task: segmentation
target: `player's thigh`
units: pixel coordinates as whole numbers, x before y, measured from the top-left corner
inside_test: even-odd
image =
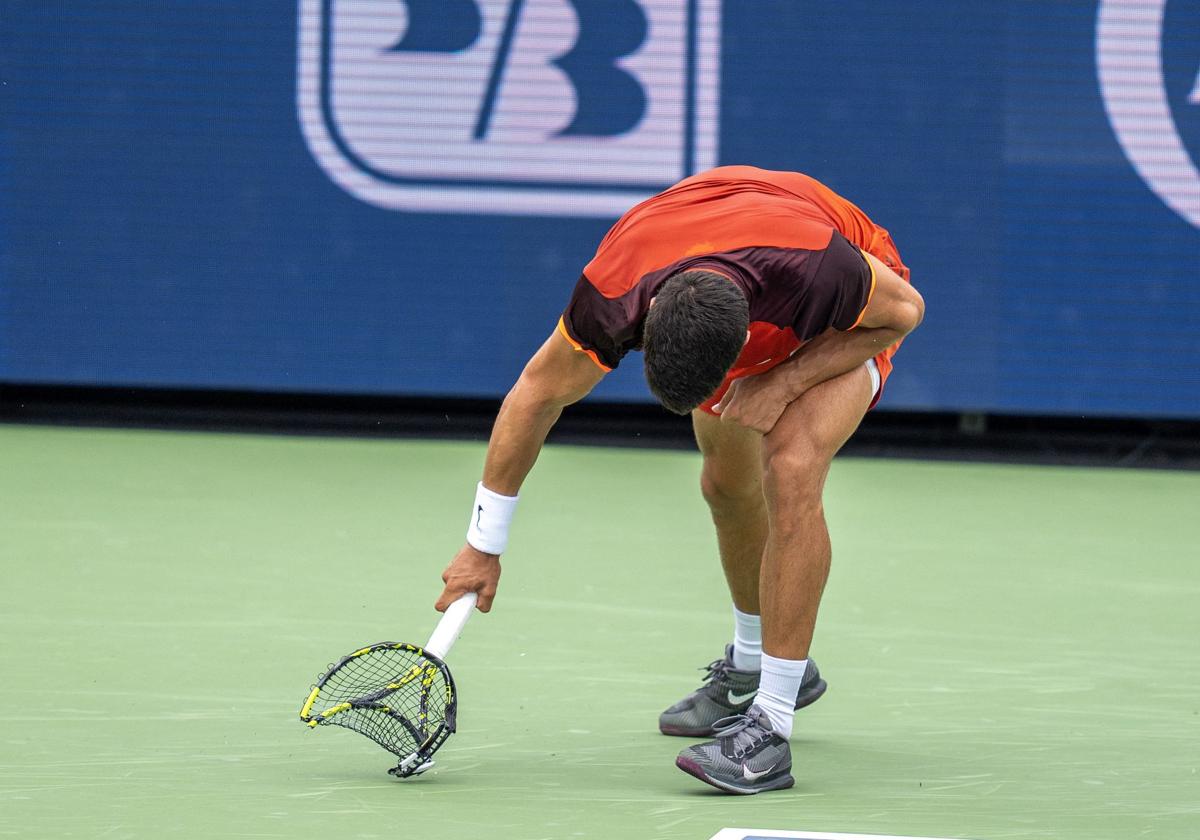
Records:
[[[858,427],[874,397],[872,377],[864,365],[818,385],[788,405],[773,430],[762,438],[762,460],[764,471],[764,487],[769,503],[776,497],[819,494],[832,459]]]
[[[692,412],[693,427],[698,446],[703,457],[701,488],[705,498],[711,503],[750,499],[761,495],[762,469],[762,435],[752,430],[730,423],[724,423],[719,418],[698,409]]]

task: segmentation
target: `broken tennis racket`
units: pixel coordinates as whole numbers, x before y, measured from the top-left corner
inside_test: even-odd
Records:
[[[449,605],[425,646],[421,647],[406,643],[383,642],[363,647],[342,658],[317,680],[299,714],[307,726],[338,725],[366,736],[399,758],[399,764],[387,772],[402,778],[420,774],[433,766],[432,756],[456,729],[457,695],[451,672],[443,660],[468,621],[478,596],[470,592]]]

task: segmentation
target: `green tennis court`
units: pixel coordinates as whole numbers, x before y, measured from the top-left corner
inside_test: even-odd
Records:
[[[385,774],[393,758],[367,740],[338,729],[307,730],[296,717],[311,682],[328,663],[363,643],[387,639],[423,642],[434,624],[440,572],[460,543],[483,454],[482,444],[0,426],[0,606],[6,706],[0,725],[0,835],[19,837],[138,838],[265,837],[708,838],[725,826],[990,839],[1195,838],[1200,826],[1200,474],[839,459],[826,496],[836,552],[814,653],[831,685],[826,699],[797,715],[796,789],[745,799],[721,795],[676,770],[672,758],[688,742],[656,733],[657,712],[692,688],[730,635],[728,607],[692,453],[551,446],[526,484],[495,611],[474,618],[449,658],[461,693],[460,730],[439,753],[435,770],[403,783]]]

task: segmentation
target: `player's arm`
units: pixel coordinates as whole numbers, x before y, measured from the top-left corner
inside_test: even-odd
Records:
[[[875,285],[856,325],[845,331],[829,329],[807,342],[786,362],[760,375],[735,381],[719,407],[722,418],[766,433],[770,431],[786,406],[812,387],[856,368],[902,339],[919,326],[924,316],[924,302],[920,294],[885,264],[872,255],[863,253],[873,272]]]
[[[875,282],[870,298],[856,326],[847,331],[828,330],[802,346],[787,363],[779,366],[780,373],[792,400],[818,384],[853,370],[902,339],[919,326],[924,316],[924,302],[920,294],[884,263],[872,255],[863,253],[873,270]]]
[[[499,494],[515,496],[534,464],[546,437],[564,408],[586,396],[605,375],[605,371],[584,353],[576,350],[559,331],[555,331],[529,361],[503,402],[490,438],[483,475],[484,486]]]
[[[585,353],[575,349],[561,332],[555,331],[526,365],[521,375],[504,400],[493,428],[486,455],[481,492],[493,494],[489,499],[501,509],[506,504],[505,497],[513,500],[534,464],[549,432],[565,407],[585,397],[605,375],[605,371]],[[478,608],[484,613],[490,610],[500,575],[499,553],[488,553],[467,542],[443,573],[445,587],[435,606],[440,612],[464,593],[479,592]]]

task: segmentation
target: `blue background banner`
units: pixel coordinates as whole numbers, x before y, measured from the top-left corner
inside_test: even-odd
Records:
[[[500,396],[553,327],[581,270],[614,217],[553,200],[538,212],[400,209],[350,193],[353,172],[331,173],[301,123],[305,3],[0,2],[0,382],[127,385],[410,395]],[[706,4],[679,1],[678,45],[653,42],[671,17],[665,4],[625,2],[614,22],[642,14],[648,42],[632,45],[628,31],[565,0],[526,0],[525,14],[586,32],[563,74],[553,53],[538,66],[533,26],[514,16],[505,66],[485,55],[500,39],[504,14],[489,11],[437,59],[494,80],[488,137],[500,154],[520,155],[517,97],[505,89],[532,65],[528,83],[556,92],[574,77],[577,96],[611,89],[629,115],[644,85],[639,147],[661,148],[668,167],[682,135],[703,162],[706,131],[715,138],[715,161],[804,171],[828,183],[889,229],[927,302],[927,320],[899,353],[885,408],[1200,418],[1200,378],[1194,356],[1200,325],[1200,225],[1156,194],[1111,122],[1098,73],[1097,3],[963,2],[724,3],[716,20]],[[1164,95],[1170,119],[1146,131],[1174,131],[1185,152],[1200,158],[1200,6],[1178,0],[1109,3],[1132,20],[1130,60],[1113,71],[1139,96]],[[439,72],[408,98],[435,114],[480,113]],[[596,389],[599,399],[648,401],[636,357]],[[405,3],[375,0],[378,33],[386,44],[400,43]],[[1136,42],[1138,21],[1160,21],[1161,73]],[[663,86],[677,45],[689,77],[668,96]],[[1179,170],[1175,203],[1200,205],[1200,186]],[[545,157],[572,162],[572,132],[558,131]],[[373,137],[359,124],[357,138],[386,161],[390,128]],[[621,83],[587,84],[590,66]],[[631,120],[599,117],[569,124],[620,125]],[[712,38],[719,65],[706,64],[705,38]],[[354,113],[387,114],[387,100]],[[387,61],[425,60],[401,49]],[[424,126],[400,119],[395,135]]]

